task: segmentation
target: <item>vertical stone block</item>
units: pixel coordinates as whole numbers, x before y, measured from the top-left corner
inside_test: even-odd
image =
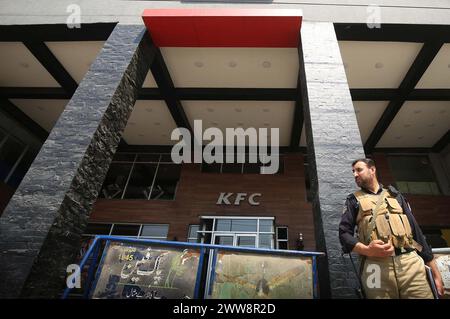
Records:
[[[338,227],[346,196],[353,191],[355,187],[351,172],[351,162],[357,158],[364,157],[364,151],[350,94],[335,32],[332,23],[323,23],[303,22],[301,32],[301,44],[299,51],[301,70],[300,80],[302,95],[302,103],[304,107],[305,130],[308,150],[308,156],[313,195],[313,209],[318,251],[326,252],[327,258],[319,259],[320,289],[322,298],[355,298],[354,287],[354,280],[342,275],[353,272],[351,264],[341,258],[341,248],[338,237]]]
[[[64,289],[67,264],[72,263],[77,253],[81,235],[86,225],[92,206],[96,199],[137,97],[154,56],[154,49],[143,25],[119,25],[115,28],[54,127],[35,160],[0,219],[0,298],[29,297],[57,297]]]

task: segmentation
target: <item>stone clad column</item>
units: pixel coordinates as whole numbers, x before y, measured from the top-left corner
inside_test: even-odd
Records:
[[[301,45],[299,49],[300,66],[305,66],[300,75],[305,124],[305,128],[313,198],[313,208],[317,249],[326,253],[328,258],[319,258],[320,293],[322,298],[356,298],[355,290],[357,283],[350,262],[341,257],[341,248],[338,237],[338,226],[343,209],[343,205],[348,194],[355,190],[356,186],[351,171],[351,163],[354,159],[364,157],[364,151],[342,60],[334,28],[332,23],[323,23],[303,22],[301,30]]]
[[[154,49],[143,25],[119,25],[115,28],[63,112],[35,160],[0,219],[0,298],[29,297],[58,297],[65,287],[66,268],[68,264],[72,263],[79,249],[80,237],[84,230],[93,204],[96,199],[137,97],[154,56]]]

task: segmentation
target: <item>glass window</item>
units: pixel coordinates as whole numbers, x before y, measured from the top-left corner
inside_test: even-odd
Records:
[[[237,236],[237,246],[242,247],[247,247],[252,248],[256,247],[256,236]]]
[[[142,226],[142,230],[140,236],[142,237],[160,239],[167,239],[169,225],[165,224],[156,224],[152,225],[144,225]]]
[[[19,158],[26,146],[13,137],[9,136],[0,149],[0,180],[4,181],[9,174],[11,170],[14,166],[16,162]]]
[[[103,198],[114,199],[121,199],[122,195],[124,189],[132,166],[132,164],[111,163],[110,167],[106,177],[101,191],[99,197]]]
[[[259,231],[262,232],[273,232],[273,220],[269,219],[260,219],[259,222]]]
[[[441,194],[437,183],[429,160],[427,156],[389,156],[388,160],[391,171],[396,181],[396,186],[401,192],[413,194],[434,195]]]
[[[242,165],[244,164],[238,163],[224,163],[222,167],[222,173],[237,173],[241,174],[242,172]]]
[[[233,219],[232,222],[231,231],[238,232],[256,232],[257,230],[257,220],[255,219]]]
[[[178,182],[180,178],[181,170],[181,166],[176,164],[159,164],[158,170],[156,178],[151,195],[151,199],[155,199],[170,200],[174,199],[177,186]]]
[[[161,162],[164,163],[173,163],[171,156],[171,154],[162,154],[161,158]]]
[[[216,235],[214,244],[219,245],[224,245],[233,246],[233,242],[234,238],[233,236],[217,236]]]
[[[29,169],[36,156],[37,155],[29,150],[27,150],[22,158],[19,162],[13,173],[9,179],[8,182],[9,185],[15,188],[17,188],[25,175]]]
[[[277,227],[277,235],[279,240],[287,240],[288,238],[287,231],[287,227]]]
[[[270,249],[272,248],[272,244],[273,236],[272,234],[260,234],[259,237],[259,248],[265,248]]]
[[[277,249],[288,249],[288,227],[284,226],[280,226],[276,228],[277,244]]]
[[[160,158],[160,154],[138,154],[136,161],[139,162],[149,162],[158,163]]]
[[[135,154],[127,153],[116,153],[114,156],[112,161],[115,162],[133,162],[135,158]]]
[[[109,235],[110,233],[111,228],[112,224],[93,223],[89,223],[85,232],[85,234],[90,235]]]
[[[199,235],[198,231],[200,230],[200,225],[191,225],[189,226],[188,237],[188,242],[195,243],[199,242]]]
[[[150,192],[157,166],[157,164],[144,164],[140,163],[134,165],[132,173],[125,192],[124,198],[129,199],[148,199],[150,195]]]
[[[215,230],[218,231],[231,231],[231,219],[217,219],[216,221],[216,225]]]
[[[262,164],[260,163],[244,163],[244,173],[247,174],[258,174],[261,172],[261,168]]]
[[[136,237],[139,235],[140,225],[117,224],[114,224],[113,227],[111,235],[130,236]]]
[[[203,163],[202,166],[202,172],[211,173],[220,173],[221,171],[221,163],[210,163],[212,164]]]

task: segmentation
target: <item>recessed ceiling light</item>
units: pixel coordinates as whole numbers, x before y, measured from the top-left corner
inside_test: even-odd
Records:
[[[235,108],[235,111],[238,112],[242,112],[242,109],[238,108]]]
[[[417,114],[421,113],[423,111],[419,110],[415,110],[414,113]]]
[[[29,68],[29,64],[25,62],[22,62],[18,64],[20,65],[20,66],[24,68]]]
[[[199,68],[200,68],[204,66],[204,63],[200,61],[196,61],[195,63],[194,61],[194,65]]]
[[[380,62],[378,62],[375,64],[375,68],[378,69],[380,69],[384,67],[384,64]]]
[[[234,61],[230,61],[228,64],[229,67],[233,68],[237,66],[237,63]]]
[[[214,109],[210,108],[207,108],[207,111],[210,112],[214,112]]]
[[[158,126],[162,123],[158,122],[154,122],[155,127],[156,126]]]
[[[144,109],[148,112],[152,112],[152,110],[153,109],[149,108]]]
[[[271,62],[269,61],[264,61],[262,64],[263,67],[266,68],[270,68],[271,66]]]

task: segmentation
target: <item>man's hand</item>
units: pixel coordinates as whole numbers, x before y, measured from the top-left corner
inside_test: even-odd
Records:
[[[394,247],[390,242],[386,243],[380,240],[375,240],[369,243],[369,245],[365,245],[362,243],[357,243],[354,248],[353,251],[361,255],[364,255],[368,257],[388,257],[393,255],[394,253]]]
[[[440,298],[444,297],[445,291],[442,279],[441,274],[434,259],[429,262],[425,263],[430,267],[433,274],[434,280],[439,297]]]

